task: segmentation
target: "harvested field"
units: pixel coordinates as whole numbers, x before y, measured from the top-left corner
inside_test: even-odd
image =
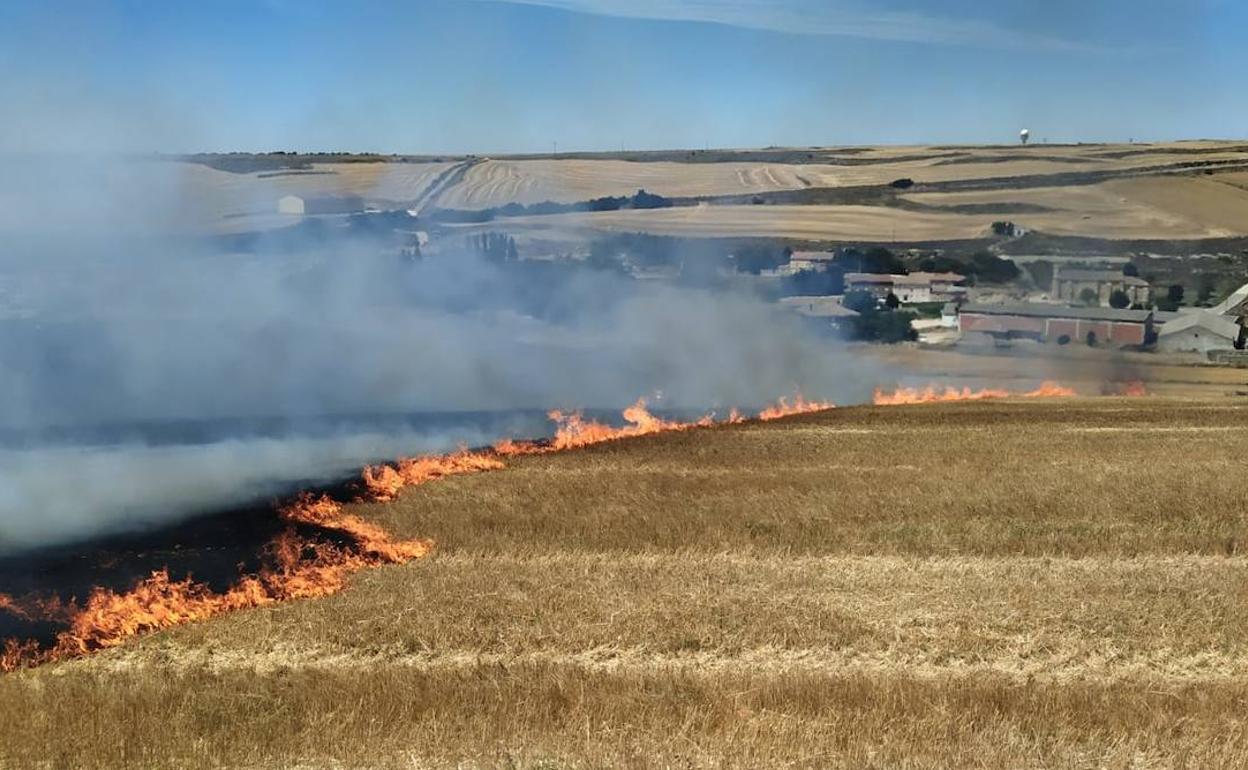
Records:
[[[793,189],[824,183],[819,169],[824,167],[761,163],[723,163],[689,164],[670,162],[641,163],[607,160],[531,160],[491,161],[474,166],[460,182],[439,199],[439,205],[448,208],[474,209],[491,207],[513,202],[527,204],[545,201],[572,202],[607,196],[631,195],[641,189],[668,196],[697,196]]]
[[[405,491],[395,503],[360,505],[353,511],[399,534],[433,537],[439,548],[429,559],[359,573],[340,595],[238,613],[155,635],[94,657],[0,677],[0,767],[879,767],[1233,767],[1248,764],[1248,734],[1240,718],[1248,693],[1246,480],[1238,460],[1248,448],[1248,405],[1226,400],[1099,399],[849,408],[786,420],[648,437],[559,454],[516,458],[501,472],[452,478]]]
[[[865,240],[869,241],[948,240],[982,237],[989,233],[993,217],[909,211],[879,206],[704,206],[651,210],[622,210],[609,212],[579,213],[508,218],[503,223],[508,230],[538,235],[547,232],[578,230],[644,232],[662,235],[784,237],[814,240]]]
[[[886,367],[902,372],[914,383],[955,381],[977,387],[1006,385],[1013,390],[1022,390],[1039,380],[1056,379],[1084,394],[1120,392],[1127,383],[1145,382],[1148,392],[1165,397],[1192,399],[1223,399],[1248,397],[1248,370],[1209,365],[1199,354],[1166,354],[1081,349],[1055,350],[1048,348],[1039,356],[1034,346],[1024,345],[1006,350],[954,350],[899,346],[862,346],[861,352]]]
[[[314,164],[311,171],[293,171],[241,174],[231,173],[192,163],[180,163],[175,166],[185,203],[182,208],[198,217],[194,229],[223,233],[287,226],[297,221],[298,217],[282,216],[276,213],[276,201],[287,194],[307,197],[355,195],[382,205],[402,205],[417,199],[453,163],[360,163]]]
[[[937,157],[854,165],[812,164],[632,162],[605,160],[541,160],[487,161],[476,166],[439,200],[442,207],[470,209],[488,208],[512,202],[531,203],[549,200],[571,202],[612,195],[630,195],[641,189],[670,197],[712,196],[800,189],[808,187],[838,187],[886,184],[905,175],[926,183],[1003,175],[1003,165],[994,162],[944,166]],[[1074,159],[1074,164],[1045,161],[1017,160],[1009,163],[1008,172],[1017,174],[1048,173],[1073,170],[1099,170],[1102,162]]]
[[[710,236],[721,235],[786,237],[804,239],[899,241],[950,240],[985,236],[993,220],[1008,219],[1026,228],[1054,235],[1120,239],[1147,238],[1168,239],[1224,238],[1248,234],[1248,191],[1205,177],[1171,175],[1115,180],[1094,185],[958,192],[913,193],[900,196],[902,202],[919,205],[901,209],[885,206],[818,205],[706,206],[647,211],[620,211],[506,219],[507,228],[556,230],[575,228],[638,231],[660,234]]]
[[[593,229],[620,227],[658,233],[709,235],[732,234],[822,239],[892,239],[911,240],[970,238],[994,218],[1010,218],[1047,233],[1125,239],[1190,239],[1242,234],[1245,202],[1231,171],[1200,178],[1161,176],[1088,184],[1083,172],[1115,175],[1141,169],[1174,169],[1185,163],[1248,162],[1248,150],[1242,144],[1185,142],[1166,145],[1114,145],[949,148],[895,147],[684,153],[638,153],[481,159],[425,199],[432,183],[456,164],[445,162],[312,163],[310,170],[284,170],[245,174],[224,172],[194,163],[176,163],[188,209],[200,212],[196,221],[185,225],[199,231],[234,232],[288,225],[292,219],[272,214],[276,199],[284,195],[357,195],[383,206],[406,206],[417,200],[443,208],[474,209],[545,201],[576,202],[600,197],[631,195],[639,189],[670,197],[748,196],[860,187],[876,193],[846,200],[819,198],[779,202],[811,210],[800,216],[785,204],[750,214],[735,208],[703,218],[659,212],[614,212],[621,221],[576,215],[544,223],[546,229],[577,227]],[[981,181],[991,189],[972,192],[924,192],[907,197],[931,209],[905,212],[874,205],[872,213],[828,204],[874,203],[879,190],[901,177],[932,184]],[[1011,203],[1050,208],[1023,214],[1008,210]],[[972,221],[960,219],[968,205],[981,207]],[[990,204],[1007,205],[1003,213],[981,208]],[[1055,174],[1074,175],[1053,180],[1040,178]]]
[[[982,207],[987,212],[994,206],[1002,207],[1000,216],[1032,230],[1058,235],[1073,235],[1108,238],[1131,238],[1145,232],[1156,238],[1200,238],[1223,237],[1248,233],[1248,194],[1241,196],[1216,183],[1190,177],[1150,177],[1126,180],[1116,180],[1096,185],[1012,190],[913,194],[904,196],[905,200],[929,206],[947,208],[951,214],[970,206]],[[1045,208],[1049,211],[1013,213],[1007,209],[1019,205]]]
[[[1248,172],[1231,172],[1227,173],[1214,174],[1213,179],[1218,182],[1242,189],[1248,190]]]
[[[1198,176],[1194,177],[1145,177],[1127,180],[1116,180],[1105,184],[1111,193],[1121,194],[1130,201],[1144,204],[1171,215],[1177,215],[1207,228],[1211,236],[1240,235],[1248,233],[1248,191],[1239,189],[1226,189],[1230,186],[1217,181],[1216,177]]]
[[[539,159],[489,160],[477,165],[439,200],[442,207],[472,209],[549,200],[570,202],[611,195],[629,195],[641,188],[670,197],[714,196],[820,187],[884,185],[906,176],[921,184],[1001,177],[1017,177],[1086,171],[1121,171],[1193,161],[1248,160],[1248,152],[1234,145],[1221,152],[1143,152],[1109,160],[1095,155],[1091,145],[1085,148],[1018,148],[985,147],[955,152],[919,147],[871,148],[844,159],[828,153],[814,153],[812,161],[806,163],[631,161],[607,159]]]

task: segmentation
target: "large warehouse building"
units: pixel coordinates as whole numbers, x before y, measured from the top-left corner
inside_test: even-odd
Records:
[[[959,330],[965,339],[973,339],[975,334],[992,339],[1031,339],[1059,344],[1107,345],[1117,347],[1143,344],[1154,339],[1154,314],[1148,310],[1122,310],[1098,307],[1077,307],[1037,304],[988,305],[984,304],[968,304],[961,307],[958,318]]]

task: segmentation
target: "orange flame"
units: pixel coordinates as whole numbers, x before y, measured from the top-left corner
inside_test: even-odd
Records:
[[[776,404],[762,410],[757,417],[762,421],[768,421],[794,415],[823,411],[835,408],[835,404],[823,401],[807,401],[800,392],[795,392],[792,403],[788,402],[786,398],[782,397],[777,400]]]
[[[401,489],[435,480],[446,476],[500,469],[504,466],[500,460],[485,453],[462,450],[448,455],[399,459],[395,465],[368,466],[363,470],[363,482],[372,499],[379,502],[392,500]]]
[[[222,593],[192,579],[172,580],[167,570],[159,570],[124,593],[96,587],[81,606],[36,598],[18,600],[0,593],[0,610],[25,619],[64,619],[68,625],[46,649],[33,641],[6,639],[0,646],[0,672],[60,660],[119,645],[131,637],[231,611],[262,606],[276,601],[324,596],[340,590],[349,575],[366,567],[405,562],[429,554],[433,543],[425,540],[396,540],[376,524],[345,512],[341,503],[325,495],[317,496],[304,493],[276,509],[280,519],[291,525],[264,548],[271,565],[243,578]],[[365,467],[361,480],[365,499],[380,502],[393,500],[403,489],[450,476],[502,469],[502,457],[558,451],[619,439],[713,424],[709,416],[696,422],[667,421],[650,414],[643,399],[624,410],[625,426],[617,428],[584,419],[580,413],[549,413],[558,426],[555,437],[549,442],[502,441],[492,449],[398,459],[394,464]],[[313,541],[298,534],[294,525],[309,525],[341,535],[350,544],[338,545]]]
[[[0,649],[0,671],[73,657],[118,645],[137,635],[207,618],[229,611],[257,607],[283,600],[324,596],[340,590],[350,574],[366,567],[408,561],[428,554],[433,544],[423,540],[396,541],[376,525],[343,512],[342,505],[326,496],[316,497],[305,494],[277,510],[280,518],[292,525],[272,540],[265,549],[272,563],[255,574],[243,576],[233,587],[219,593],[189,577],[174,581],[166,570],[158,570],[123,594],[97,586],[82,606],[64,605],[69,627],[58,633],[50,647],[42,648],[36,642],[8,639]],[[59,603],[36,600],[22,601],[0,595],[0,608],[24,618],[54,617]],[[296,524],[313,525],[342,535],[352,544],[340,546],[308,540],[294,530]]]
[[[1055,398],[1072,397],[1076,395],[1075,390],[1047,380],[1032,391],[1017,393],[1002,389],[986,389],[976,390],[966,387],[960,389],[949,386],[942,388],[931,384],[922,389],[899,387],[890,393],[878,388],[874,394],[873,401],[874,405],[898,405],[1011,398]]]
[[[125,593],[96,587],[83,604],[35,597],[19,599],[0,593],[0,610],[24,619],[59,620],[68,625],[47,648],[34,641],[6,639],[0,644],[0,672],[72,657],[121,644],[131,637],[235,610],[257,607],[284,600],[325,596],[341,589],[351,574],[367,567],[406,562],[427,555],[433,547],[429,540],[396,540],[378,525],[346,512],[341,503],[327,496],[303,494],[275,509],[280,519],[290,525],[264,548],[268,565],[219,593],[189,577],[174,581],[166,570],[158,570]],[[686,430],[718,424],[710,415],[693,422],[668,421],[650,413],[643,398],[623,411],[627,425],[614,427],[584,418],[581,412],[549,412],[558,429],[550,441],[503,440],[490,449],[401,459],[391,465],[369,466],[362,473],[362,488],[367,500],[391,501],[405,488],[452,476],[502,469],[506,457],[553,452],[655,433]],[[891,393],[876,390],[875,404],[895,404],[1008,397],[1015,394],[1002,390],[938,389],[932,386],[923,390],[899,389]],[[757,415],[760,421],[834,408],[830,402],[808,401],[798,392],[791,403],[783,398]],[[1034,391],[1017,395],[1032,398],[1074,396],[1074,391],[1047,381]],[[296,526],[312,526],[340,535],[345,544],[316,541],[298,533]],[[746,420],[735,408],[723,422],[734,425]]]
[[[24,608],[20,605],[10,596],[0,592],[0,611],[7,611],[12,614],[25,618],[29,616]]]
[[[1144,382],[1137,380],[1122,384],[1116,391],[1116,395],[1128,397],[1144,397],[1148,396],[1148,391]]]
[[[594,421],[587,421],[580,412],[567,413],[556,410],[548,413],[549,418],[557,424],[557,430],[551,444],[552,451],[557,451],[588,446],[594,444],[656,433],[694,428],[700,423],[685,423],[665,420],[655,416],[648,411],[646,401],[643,397],[622,412],[627,425],[618,428]]]

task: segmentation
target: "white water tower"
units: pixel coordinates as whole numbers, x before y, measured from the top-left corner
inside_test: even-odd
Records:
[[[1030,131],[1025,128],[1020,131],[1019,137],[1021,142],[1024,146],[1028,144],[1030,137]]]

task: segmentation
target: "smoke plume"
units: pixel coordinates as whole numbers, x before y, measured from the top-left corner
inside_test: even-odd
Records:
[[[416,262],[406,260],[369,235],[354,235],[337,221],[249,241],[186,235],[197,215],[184,164],[130,159],[25,157],[0,186],[0,420],[0,549],[38,545],[174,519],[309,481],[334,479],[363,463],[420,450],[445,449],[543,429],[534,414],[553,407],[619,408],[641,395],[662,394],[656,408],[700,411],[761,404],[798,388],[820,399],[861,400],[874,382],[825,339],[811,339],[797,323],[748,295],[659,284],[575,265],[508,266],[454,248]]]

